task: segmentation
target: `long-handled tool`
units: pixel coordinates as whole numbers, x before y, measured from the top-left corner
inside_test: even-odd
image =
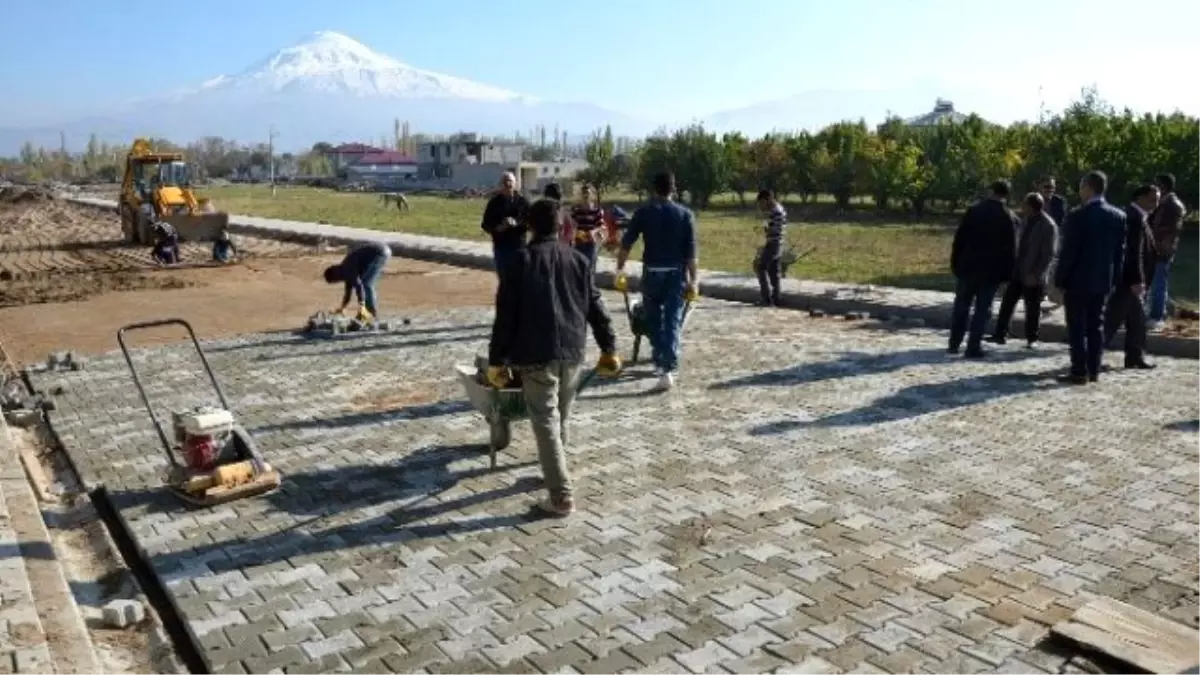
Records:
[[[168,486],[179,498],[192,505],[207,507],[247,497],[270,493],[281,485],[281,477],[260,455],[251,437],[236,421],[228,403],[190,324],[181,319],[166,319],[128,325],[118,330],[117,339],[139,394],[149,414],[170,465],[167,478]],[[125,337],[128,332],[177,324],[185,328],[215,391],[220,407],[206,406],[171,413],[173,441],[169,438],[157,416],[128,350]]]

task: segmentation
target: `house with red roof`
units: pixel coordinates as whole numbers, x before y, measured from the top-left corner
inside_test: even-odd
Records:
[[[418,171],[418,163],[416,159],[401,152],[388,150],[380,150],[376,152],[361,154],[354,163],[344,167],[348,179],[356,181],[367,181],[371,182],[390,181],[401,179],[415,179]]]
[[[344,143],[329,150],[326,155],[336,174],[340,173],[350,166],[358,163],[364,156],[387,152],[386,148],[381,148],[360,143]]]

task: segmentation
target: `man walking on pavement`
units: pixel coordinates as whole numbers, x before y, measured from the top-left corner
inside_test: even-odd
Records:
[[[759,210],[768,216],[764,227],[765,241],[756,260],[756,273],[760,288],[762,307],[778,306],[781,289],[781,264],[782,248],[787,222],[787,213],[772,191],[764,189],[758,193],[756,201]]]
[[[1149,296],[1149,306],[1148,311],[1151,330],[1161,330],[1166,318],[1169,284],[1169,274],[1178,245],[1186,210],[1182,202],[1175,193],[1175,177],[1171,174],[1163,174],[1156,177],[1156,182],[1161,191],[1161,201],[1150,217],[1150,225],[1154,238],[1155,262]]]
[[[1063,290],[1065,314],[1070,350],[1070,372],[1059,379],[1070,384],[1084,384],[1098,380],[1103,354],[1103,333],[1102,318],[1105,301],[1114,288],[1123,269],[1126,232],[1126,215],[1106,202],[1107,177],[1102,171],[1091,171],[1082,179],[1078,193],[1083,204],[1067,214],[1054,284]]]
[[[1040,183],[1038,189],[1044,201],[1044,211],[1053,221],[1058,230],[1060,238],[1067,211],[1066,200],[1056,193],[1056,180],[1054,176],[1048,174]],[[1060,292],[1051,284],[1047,284],[1046,290],[1052,305],[1045,310],[1047,314],[1061,306]],[[1055,265],[1053,260],[1048,275],[1049,280],[1053,278]],[[1059,249],[1061,245],[1061,239],[1058,244]]]
[[[499,192],[488,201],[482,218],[481,228],[492,236],[494,261],[498,273],[508,259],[514,256],[525,247],[526,217],[529,206],[527,200],[517,192],[515,175],[507,171],[501,178]]]
[[[360,304],[360,316],[365,311],[369,318],[373,319],[378,316],[377,300],[377,285],[385,267],[391,256],[390,246],[381,242],[368,242],[355,247],[347,254],[342,263],[328,267],[324,272],[324,277],[327,283],[332,284],[340,282],[344,283],[345,288],[341,304],[334,312],[338,314],[344,313],[353,292]]]
[[[564,448],[568,441],[567,423],[578,386],[589,323],[602,352],[596,369],[599,376],[615,376],[620,370],[614,330],[586,257],[559,239],[560,205],[556,200],[541,199],[530,208],[529,220],[534,236],[528,247],[514,254],[500,271],[495,317],[489,349],[488,381],[495,387],[504,388],[510,380],[506,372],[509,365],[518,371],[538,450],[538,454],[549,496],[537,508],[551,516],[568,516],[574,509],[571,480],[566,466]]]
[[[1000,284],[1012,278],[1015,263],[1017,231],[1020,225],[1018,217],[1006,206],[1010,190],[1008,181],[995,181],[990,187],[990,195],[970,207],[963,216],[953,240],[950,265],[956,280],[948,353],[957,354],[965,337],[967,337],[967,347],[964,357],[981,359],[984,355],[981,344],[995,296]]]
[[[1155,185],[1142,185],[1133,192],[1133,201],[1125,208],[1126,232],[1124,261],[1118,284],[1108,301],[1104,322],[1104,345],[1111,345],[1117,331],[1123,324],[1125,329],[1124,353],[1124,368],[1148,370],[1156,366],[1145,361],[1146,327],[1146,316],[1143,303],[1147,278],[1147,263],[1153,263],[1153,236],[1148,223],[1148,214],[1158,206],[1159,190]]]
[[[656,390],[663,391],[673,388],[678,367],[684,303],[692,301],[698,296],[697,277],[698,270],[694,214],[689,210],[671,199],[675,189],[674,175],[664,171],[653,178],[654,195],[651,202],[636,211],[625,232],[617,258],[616,290],[623,291],[628,287],[623,269],[633,246],[640,238],[644,238],[641,289],[657,379]]]
[[[1023,300],[1025,315],[1025,335],[1028,348],[1033,348],[1039,339],[1040,307],[1048,282],[1048,271],[1057,251],[1058,241],[1058,229],[1052,218],[1044,211],[1044,197],[1035,191],[1025,197],[1021,206],[1023,223],[1018,241],[1017,257],[1013,275],[1008,284],[1002,299],[991,342],[1002,345],[1006,342],[1012,316],[1018,300]]]

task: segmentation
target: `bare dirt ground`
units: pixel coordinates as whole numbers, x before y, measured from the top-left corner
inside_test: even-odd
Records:
[[[115,213],[68,204],[40,194],[14,202],[0,198],[0,342],[16,365],[40,361],[53,351],[71,350],[81,355],[107,352],[116,348],[115,331],[125,323],[178,316],[191,322],[201,339],[253,332],[299,328],[312,313],[338,304],[342,287],[326,285],[320,275],[324,267],[340,260],[342,252],[318,253],[314,246],[242,237],[234,239],[246,259],[242,263],[224,266],[203,265],[211,253],[204,245],[183,246],[184,267],[171,269],[154,266],[147,248],[122,245],[119,221]],[[394,258],[379,286],[383,318],[402,317],[407,310],[440,306],[489,304],[494,296],[494,278],[491,274]],[[179,332],[147,333],[139,336],[139,344],[152,344],[179,339]]]

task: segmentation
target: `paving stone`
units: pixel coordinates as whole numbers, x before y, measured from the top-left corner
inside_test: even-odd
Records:
[[[830,668],[909,668],[920,653],[919,669],[1012,667],[1015,660],[1054,671],[1030,652],[997,652],[1000,638],[1028,650],[1040,626],[1065,616],[1088,594],[1100,594],[1182,615],[1195,610],[1173,598],[1195,582],[1194,437],[1165,427],[1197,416],[1194,362],[1162,357],[1154,374],[1114,373],[1093,388],[1060,388],[1050,377],[1066,363],[1065,348],[999,349],[983,363],[948,358],[940,331],[852,322],[814,322],[782,309],[757,312],[712,299],[690,321],[684,340],[684,376],[670,396],[627,399],[647,384],[627,379],[584,390],[574,410],[568,459],[577,484],[579,511],[566,521],[532,522],[524,515],[540,484],[530,430],[520,423],[494,474],[479,449],[488,432],[447,363],[470,363],[487,344],[489,308],[446,308],[413,317],[415,328],[333,342],[278,334],[241,336],[205,345],[237,416],[285,479],[283,490],[202,513],[184,510],[155,483],[163,465],[156,438],[118,353],[95,357],[84,370],[31,375],[37,388],[64,387],[49,417],[86,483],[104,483],[207,651],[230,654],[259,639],[268,652],[237,661],[251,671],[345,669],[381,664],[398,672],[495,663],[485,653],[536,642],[540,653],[504,656],[511,668],[594,669],[598,659],[683,670],[679,654],[701,669]],[[170,410],[207,403],[203,376],[181,344],[134,351],[154,397]],[[1123,412],[1147,399],[1157,406],[1132,420]],[[623,351],[630,343],[626,325],[617,321]],[[699,523],[713,528],[703,546]]]

